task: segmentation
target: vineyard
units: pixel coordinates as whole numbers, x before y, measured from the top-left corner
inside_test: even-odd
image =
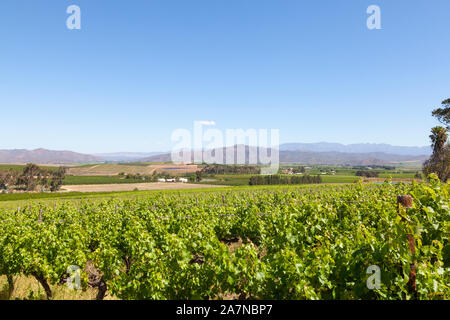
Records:
[[[64,285],[68,280],[67,267],[81,266],[81,288],[95,287],[98,291],[97,299],[103,299],[107,294],[120,299],[450,299],[450,229],[449,186],[432,179],[431,183],[329,186],[291,187],[272,187],[265,189],[189,193],[157,194],[135,199],[87,200],[61,200],[55,204],[43,201],[21,208],[0,210],[0,275],[6,277],[12,289],[17,276],[35,277],[51,300],[53,286]],[[367,283],[369,266],[378,266],[381,272],[381,286],[370,290]],[[412,195],[412,205],[409,209],[397,203],[397,195]]]

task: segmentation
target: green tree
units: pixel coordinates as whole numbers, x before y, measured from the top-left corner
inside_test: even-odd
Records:
[[[54,192],[59,190],[64,181],[66,172],[66,168],[62,167],[60,167],[54,172],[52,172],[50,180],[50,189],[53,193]]]
[[[447,130],[450,129],[450,98],[445,100],[442,103],[442,107],[437,109],[433,110],[432,115],[438,119],[442,124],[446,125]]]
[[[45,175],[43,171],[40,167],[34,164],[27,164],[24,168],[18,179],[18,183],[17,184],[22,186],[28,191],[34,191],[41,180]]]
[[[432,173],[434,173],[438,176],[441,181],[445,182],[449,179],[450,175],[450,147],[447,143],[448,137],[447,130],[440,126],[432,128],[432,133],[430,137],[432,143],[432,147],[433,153],[429,160],[425,162],[423,167],[423,171],[427,176]]]
[[[196,174],[196,182],[200,182],[202,179],[202,173],[201,171],[197,171]]]
[[[11,169],[7,171],[1,171],[0,174],[0,190],[7,190],[12,188],[17,182],[18,176],[18,172],[13,169]]]

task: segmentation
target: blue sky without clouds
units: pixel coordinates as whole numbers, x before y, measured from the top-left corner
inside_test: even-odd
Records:
[[[44,148],[92,153],[97,152],[171,150],[171,132],[178,128],[192,129],[194,120],[213,120],[219,129],[248,128],[280,129],[280,142],[388,143],[398,145],[427,145],[430,128],[438,123],[431,116],[431,110],[450,95],[450,1],[358,0],[347,1],[255,0],[133,0],[129,1],[77,0],[0,0],[0,104],[2,119],[0,149],[25,148]],[[66,8],[73,4],[80,6],[82,13],[82,30],[66,29]],[[382,30],[367,30],[367,8],[371,3],[381,6]]]

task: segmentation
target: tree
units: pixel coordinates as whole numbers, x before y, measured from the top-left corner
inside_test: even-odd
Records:
[[[422,178],[422,174],[419,172],[417,172],[414,177],[416,179],[417,179],[421,180]]]
[[[423,171],[427,176],[432,173],[434,173],[438,176],[441,181],[445,182],[449,179],[450,175],[450,147],[447,143],[448,138],[447,129],[440,126],[432,128],[430,138],[432,143],[432,147],[433,153],[429,160],[425,162],[423,167]]]
[[[380,174],[376,171],[364,170],[359,170],[354,174],[357,176],[368,177],[366,178],[374,177],[378,177],[379,175]]]
[[[12,169],[11,169],[7,171],[1,171],[0,174],[0,190],[6,190],[10,189],[17,183],[18,173],[18,172]]]
[[[66,168],[62,167],[59,167],[58,170],[57,170],[51,174],[50,183],[50,191],[54,192],[59,190],[60,186],[63,184],[65,177],[66,172]]]
[[[197,171],[196,174],[196,182],[200,182],[202,179],[202,175],[201,171]]]
[[[196,175],[194,174],[189,174],[188,177],[189,182],[195,182],[196,180]]]
[[[430,138],[432,143],[431,146],[434,154],[442,152],[443,149],[447,141],[448,137],[447,130],[441,126],[437,126],[437,127],[432,128]]]
[[[34,191],[41,180],[43,175],[43,170],[42,172],[41,168],[34,164],[27,164],[18,178],[17,184],[22,186],[28,191]]]
[[[291,171],[294,173],[305,173],[306,171],[304,166],[299,166],[301,167],[295,168]]]
[[[438,119],[438,121],[445,125],[446,125],[447,130],[450,129],[450,98],[445,100],[442,103],[442,108],[438,108],[434,110],[433,109],[432,115]]]
[[[442,124],[446,125],[446,128],[439,126],[432,128],[430,138],[431,140],[433,153],[429,160],[426,161],[423,166],[423,172],[427,175],[434,173],[438,176],[441,181],[446,182],[450,176],[450,147],[448,143],[448,130],[450,127],[450,99],[447,99],[442,102],[442,108],[433,109],[432,115],[438,119]]]
[[[24,168],[21,173],[11,169],[8,171],[0,171],[0,189],[7,189],[16,188],[30,191],[34,191],[39,185],[43,189],[49,189],[53,192],[58,191],[65,178],[66,168],[61,167],[56,170],[46,170],[34,164],[27,164]]]

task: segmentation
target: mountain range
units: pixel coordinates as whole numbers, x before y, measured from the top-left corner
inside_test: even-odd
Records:
[[[387,144],[375,144],[369,143],[351,144],[347,145],[336,143],[320,142],[318,143],[288,143],[280,145],[280,151],[299,151],[322,152],[332,152],[355,153],[385,153],[389,154],[413,156],[416,155],[424,155],[429,156],[433,152],[430,146],[417,147],[415,146],[394,146]]]
[[[83,154],[70,151],[56,151],[44,149],[29,150],[21,149],[15,149],[13,150],[0,150],[0,163],[5,163],[22,164],[26,163],[49,164],[62,164],[85,163],[95,163],[105,161],[101,158],[91,155]]]
[[[279,156],[279,161],[284,164],[293,163],[316,165],[389,165],[398,162],[424,162],[429,157],[426,155],[407,155],[391,154],[380,152],[355,153],[330,151],[322,152],[317,152],[302,150],[283,150],[280,145]],[[237,153],[238,145],[226,148],[220,148],[212,150],[208,150],[213,156],[222,152],[222,161],[225,161],[227,154],[234,153],[234,160],[237,164]],[[166,153],[152,156],[147,158],[140,159],[141,162],[167,162],[171,161],[171,153]],[[249,155],[252,151],[259,159],[259,150],[255,147],[241,145],[245,150],[245,155],[246,163],[248,163]],[[263,149],[260,151],[270,155],[271,150]],[[194,161],[194,156],[191,152],[191,161]]]
[[[118,152],[114,153],[99,153],[93,154],[93,156],[98,157],[106,161],[121,162],[133,161],[144,158],[149,157],[160,154],[164,153],[162,152],[147,152],[149,153],[141,152]]]
[[[319,142],[321,143],[288,143],[280,145],[279,151],[281,163],[319,164],[329,165],[338,164],[361,165],[385,165],[397,162],[416,161],[423,161],[427,159],[431,153],[431,147],[394,146],[387,144],[353,144],[347,145],[336,143]],[[162,162],[171,161],[171,156],[170,152],[132,152],[98,153],[92,155],[73,152],[71,151],[56,151],[44,149],[29,150],[21,149],[13,150],[0,150],[0,163],[15,163],[20,164],[27,163],[50,164],[69,164],[92,163],[115,162]],[[245,146],[247,157],[253,147]],[[218,149],[214,152],[220,152],[220,150],[226,154],[227,150],[231,151],[229,147],[224,150]]]

